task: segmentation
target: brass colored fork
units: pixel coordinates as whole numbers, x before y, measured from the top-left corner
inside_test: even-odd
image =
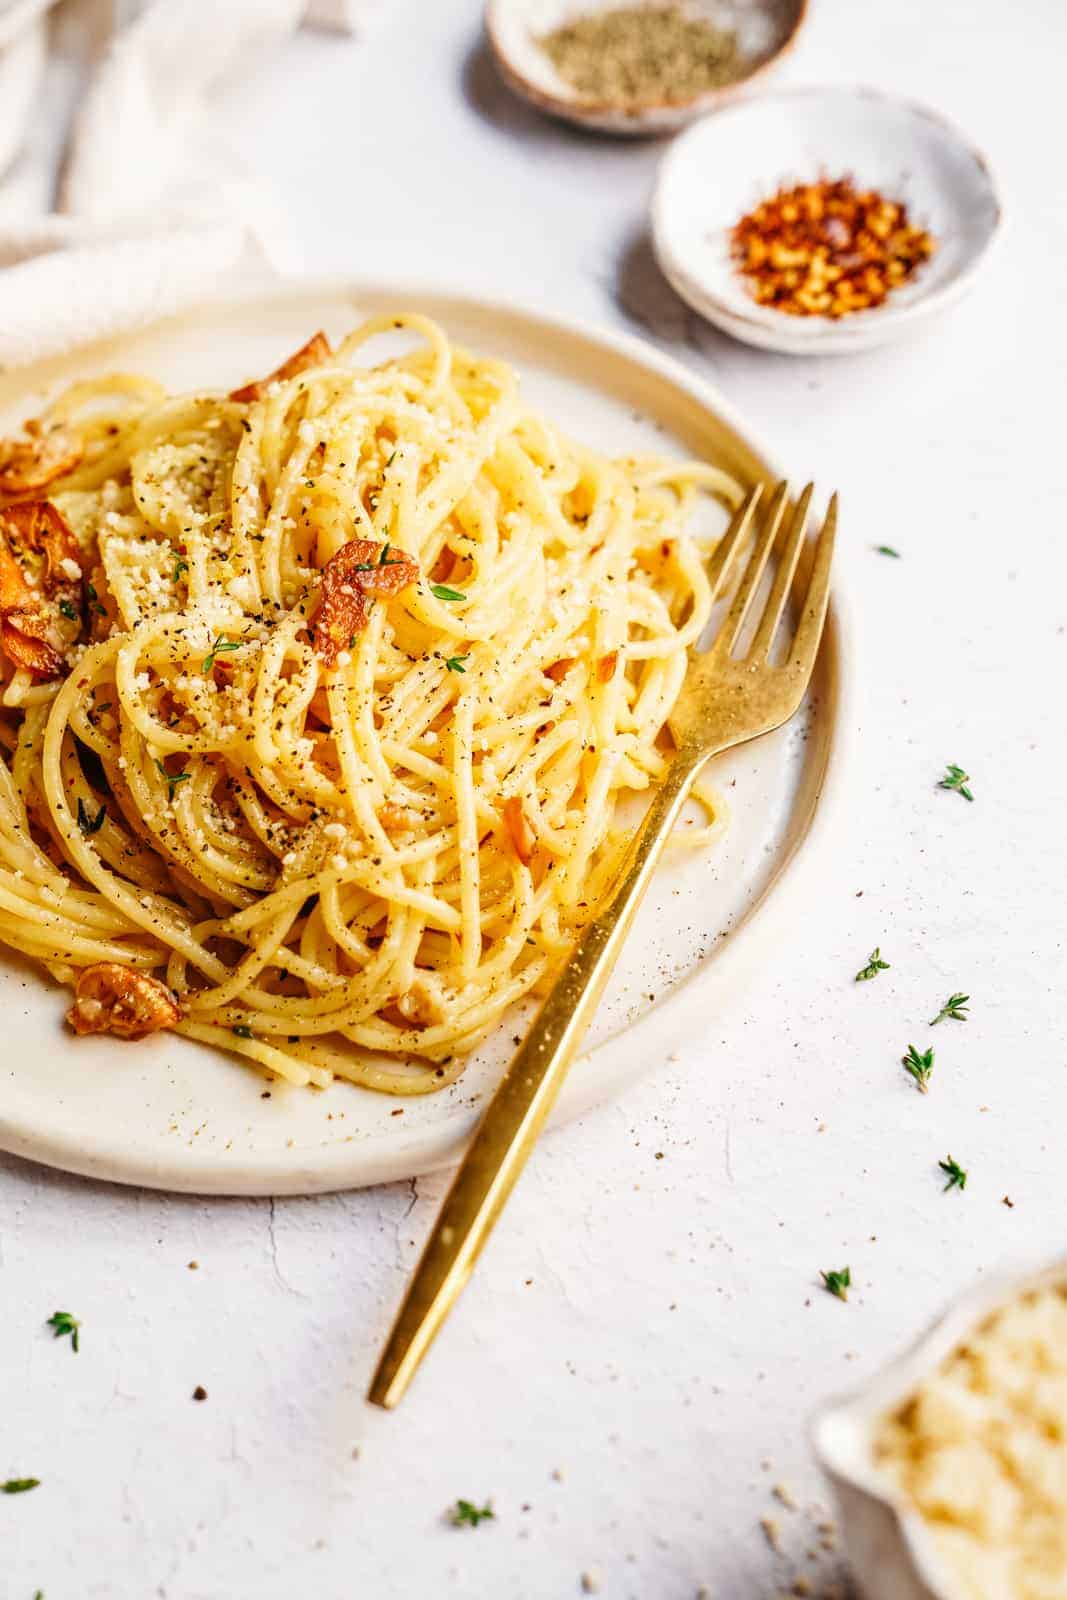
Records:
[[[712,756],[780,727],[797,711],[812,673],[825,618],[837,512],[835,495],[813,546],[811,567],[791,643],[780,665],[771,663],[772,648],[804,544],[811,484],[790,511],[787,484],[779,483],[762,518],[756,518],[762,491],[754,488],[738,509],[708,568],[714,597],[726,592],[740,553],[755,528],[751,552],[727,612],[708,651],[691,655],[689,669],[670,721],[677,752],[626,854],[614,889],[581,936],[487,1108],[437,1218],[373,1379],[367,1398],[388,1409],[396,1405],[466,1281],[538,1137],[616,961],[670,831],[698,775]],[[770,591],[757,621],[752,604],[772,550],[786,523]],[[755,630],[742,659],[734,655],[746,623]]]

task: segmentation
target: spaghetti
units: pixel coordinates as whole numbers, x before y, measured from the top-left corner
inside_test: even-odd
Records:
[[[616,805],[661,778],[671,749],[666,725],[711,602],[701,551],[686,524],[700,490],[736,505],[739,486],[707,463],[602,457],[522,407],[513,369],[453,346],[438,326],[414,314],[369,320],[333,351],[320,334],[269,378],[234,392],[170,396],[152,380],[124,375],[74,384],[0,454],[0,938],[74,988],[73,1028],[137,1038],[163,1027],[234,1053],[295,1084],[326,1085],[334,1075],[397,1094],[430,1092],[457,1077],[466,1054],[515,1002],[550,983],[618,865],[625,842]],[[419,336],[415,347],[372,366],[357,359],[371,337],[396,330]]]

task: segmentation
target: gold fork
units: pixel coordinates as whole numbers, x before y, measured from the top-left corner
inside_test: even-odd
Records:
[[[546,1120],[618,956],[668,836],[698,774],[713,756],[783,725],[799,707],[812,672],[825,619],[838,501],[834,495],[817,538],[791,644],[780,664],[771,664],[772,649],[804,544],[812,484],[790,510],[787,485],[780,482],[771,497],[731,604],[708,651],[693,654],[670,724],[677,752],[630,846],[612,891],[585,930],[490,1101],[441,1209],[375,1372],[367,1398],[388,1409],[396,1405],[466,1282]],[[758,485],[741,503],[708,568],[713,597],[724,593],[756,518],[762,490]],[[787,521],[773,580],[758,622],[751,606],[780,531]],[[733,656],[747,622],[754,629],[742,659]]]

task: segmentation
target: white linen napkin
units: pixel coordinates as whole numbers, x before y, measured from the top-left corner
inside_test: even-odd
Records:
[[[56,151],[43,150],[33,115],[44,67],[48,0],[0,0],[0,367],[18,366],[173,312],[208,292],[237,267],[270,267],[283,225],[268,184],[239,166],[213,131],[212,104],[303,21],[349,31],[368,0],[152,0],[138,16],[138,0],[70,0],[54,24],[96,58],[56,186]]]

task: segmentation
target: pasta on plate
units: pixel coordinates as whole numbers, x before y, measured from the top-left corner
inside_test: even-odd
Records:
[[[735,506],[739,485],[709,463],[606,457],[577,443],[522,405],[514,370],[456,347],[430,320],[409,313],[367,321],[334,350],[320,333],[269,377],[234,391],[171,395],[149,378],[121,375],[75,383],[0,451],[0,935],[76,992],[68,1019],[75,1032],[137,1038],[165,1028],[236,1054],[295,1084],[327,1085],[335,1075],[390,1093],[427,1093],[455,1079],[467,1054],[512,1005],[550,982],[618,865],[627,838],[616,807],[660,778],[670,754],[668,718],[710,607],[706,554],[688,527],[701,492]],[[405,349],[368,365],[363,346],[399,329]]]

